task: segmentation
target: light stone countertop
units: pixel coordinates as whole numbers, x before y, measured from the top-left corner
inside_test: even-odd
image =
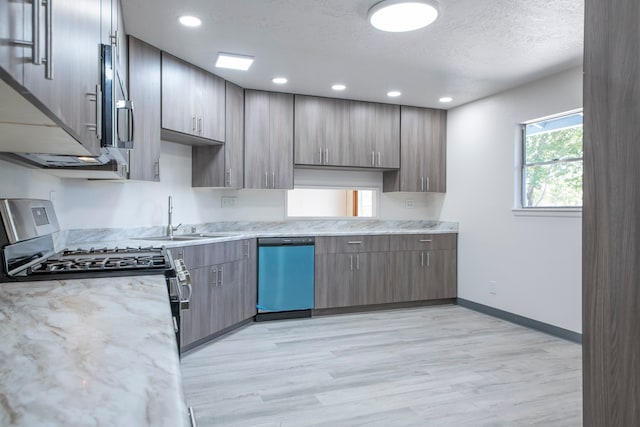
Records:
[[[181,374],[165,279],[162,275],[128,277],[26,282],[0,283],[0,426],[137,426],[188,426],[188,416],[182,389]]]
[[[202,233],[206,235],[214,234],[220,237],[170,241],[164,240],[146,240],[145,237],[164,236],[165,227],[158,226],[150,227],[111,229],[82,229],[66,231],[57,238],[56,248],[85,248],[105,246],[116,246],[120,247],[133,246],[164,246],[169,247],[184,246],[251,238],[270,237],[323,236],[358,235],[413,234],[429,234],[458,233],[458,222],[425,221],[335,220],[292,220],[281,222],[224,222],[186,225],[174,234],[178,236],[187,233]]]

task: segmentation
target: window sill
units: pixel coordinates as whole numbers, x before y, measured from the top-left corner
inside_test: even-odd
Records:
[[[567,217],[582,218],[582,208],[513,208],[512,212],[514,216],[531,217]]]

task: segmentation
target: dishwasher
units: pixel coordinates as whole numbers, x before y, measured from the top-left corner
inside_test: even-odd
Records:
[[[310,317],[314,302],[314,251],[315,237],[280,237],[276,238],[258,238],[258,299],[256,321],[285,319],[289,318]]]

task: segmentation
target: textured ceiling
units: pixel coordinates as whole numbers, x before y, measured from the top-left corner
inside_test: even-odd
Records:
[[[439,0],[440,17],[430,26],[410,33],[384,33],[372,28],[366,19],[368,9],[379,0],[164,0],[123,0],[126,32],[244,87],[251,88],[440,108],[450,108],[582,64],[584,0]],[[216,69],[214,63],[218,51],[253,55],[256,61],[247,72]],[[177,24],[177,16],[191,14],[202,18],[202,26],[193,30]],[[273,85],[271,78],[284,75],[290,82],[283,86]],[[348,90],[338,93],[330,89],[331,83],[345,83]],[[392,99],[385,96],[388,90],[400,90],[403,96]],[[455,98],[451,104],[439,104],[438,98],[445,95]]]

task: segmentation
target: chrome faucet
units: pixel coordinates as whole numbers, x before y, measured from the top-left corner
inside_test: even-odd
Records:
[[[173,235],[175,231],[177,231],[182,224],[180,223],[178,226],[174,227],[172,225],[172,215],[173,209],[172,200],[172,196],[168,196],[168,223],[166,231],[166,235],[171,238],[173,238]]]

